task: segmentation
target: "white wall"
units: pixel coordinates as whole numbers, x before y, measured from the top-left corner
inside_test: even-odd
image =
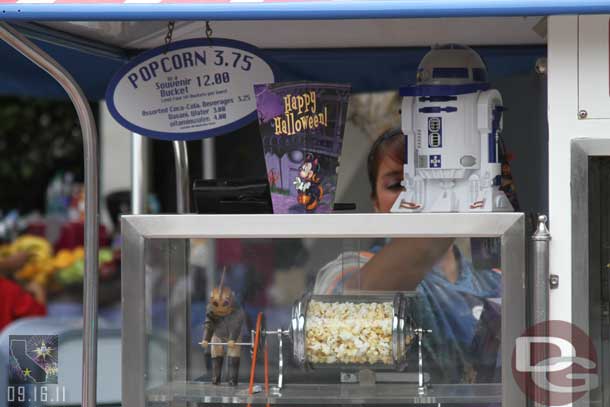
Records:
[[[549,18],[548,41],[548,93],[549,125],[549,218],[552,237],[550,249],[550,267],[551,273],[559,275],[559,287],[550,293],[550,319],[557,319],[572,321],[571,308],[572,293],[571,288],[571,221],[570,168],[570,139],[581,134],[584,123],[577,119],[578,105],[578,77],[577,73],[578,37],[577,16],[558,16]]]
[[[589,282],[588,244],[580,245],[578,250],[574,250],[572,242],[588,238],[588,214],[583,215],[573,230],[573,220],[571,194],[578,185],[570,185],[571,156],[571,142],[577,138],[579,147],[587,156],[610,156],[610,98],[608,92],[610,65],[608,59],[609,52],[608,23],[610,16],[551,17],[549,28],[549,152],[550,158],[549,167],[550,179],[549,192],[551,232],[551,272],[560,275],[559,289],[552,290],[550,303],[551,319],[567,320],[589,331],[589,284],[600,284],[594,281]],[[589,113],[588,118],[579,119],[579,109],[586,109]],[[585,203],[574,201],[580,206],[579,211],[586,211],[586,196]],[[577,191],[584,190],[581,184]],[[587,405],[585,400],[578,405]],[[589,35],[596,32],[600,35]]]
[[[610,67],[608,60],[608,23],[610,16],[600,17],[592,16],[556,16],[549,19],[548,48],[548,70],[549,74],[548,91],[549,125],[549,196],[550,231],[552,235],[550,265],[552,273],[559,275],[559,288],[551,291],[550,304],[550,318],[569,321],[587,330],[589,313],[588,308],[589,301],[588,262],[580,259],[588,253],[572,252],[572,239],[589,239],[582,230],[588,230],[588,225],[577,225],[583,236],[573,236],[571,192],[575,186],[570,184],[571,174],[571,141],[578,138],[580,144],[587,144],[592,147],[583,149],[587,155],[610,155],[609,143],[599,143],[601,139],[610,140],[610,110],[604,116],[602,109],[610,105],[610,98],[608,94],[608,78]],[[605,25],[599,31],[601,35],[586,41],[581,41],[581,47],[586,47],[588,56],[597,56],[588,61],[579,61],[579,28],[591,31],[590,25],[599,23]],[[579,111],[583,108],[592,109],[594,118],[579,119]],[[584,398],[577,405],[588,405]],[[583,76],[579,85],[579,70]],[[590,98],[598,94],[598,99]],[[579,261],[573,266],[575,258]]]

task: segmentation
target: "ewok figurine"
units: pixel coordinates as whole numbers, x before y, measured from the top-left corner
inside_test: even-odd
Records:
[[[237,386],[238,378],[240,359],[240,347],[234,343],[239,342],[243,325],[245,320],[245,314],[241,307],[238,305],[232,290],[228,287],[223,286],[224,272],[221,278],[220,285],[212,290],[207,309],[201,346],[206,349],[210,342],[215,343],[224,342],[229,343],[227,347],[229,371],[229,379],[228,384],[232,386]],[[212,384],[216,385],[220,383],[222,366],[225,350],[223,345],[211,345],[212,367]]]
[[[321,181],[319,176],[320,166],[318,158],[315,158],[313,154],[307,153],[304,161],[299,170],[299,175],[293,183],[298,191],[297,200],[298,203],[304,206],[307,211],[314,211],[319,204],[323,196],[323,187],[320,185]]]

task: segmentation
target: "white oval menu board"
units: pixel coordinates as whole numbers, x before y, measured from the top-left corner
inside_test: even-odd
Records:
[[[110,113],[122,126],[141,135],[164,140],[195,140],[222,134],[233,131],[256,119],[256,103],[253,84],[274,83],[274,71],[261,55],[260,50],[248,44],[232,40],[215,38],[184,40],[144,52],[122,67],[113,78],[106,92],[106,100]]]

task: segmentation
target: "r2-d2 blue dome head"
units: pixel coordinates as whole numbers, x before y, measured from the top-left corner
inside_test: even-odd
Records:
[[[487,83],[487,70],[484,63],[479,55],[474,50],[467,46],[456,44],[446,44],[444,45],[436,45],[426,54],[418,66],[417,77],[417,85],[456,85],[478,83]]]

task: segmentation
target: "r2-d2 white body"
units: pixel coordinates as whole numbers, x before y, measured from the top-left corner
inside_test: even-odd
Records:
[[[489,89],[485,66],[477,53],[470,48],[458,45],[447,45],[434,47],[419,64],[417,84],[401,89],[402,100],[401,125],[405,138],[403,191],[392,207],[392,212],[476,212],[513,211],[512,207],[504,192],[500,190],[501,166],[499,159],[499,135],[502,129],[502,98],[497,90]]]

